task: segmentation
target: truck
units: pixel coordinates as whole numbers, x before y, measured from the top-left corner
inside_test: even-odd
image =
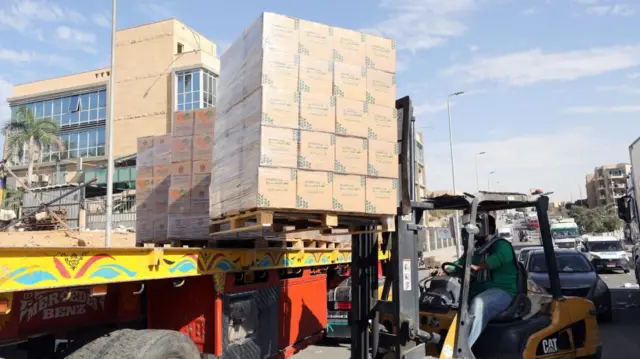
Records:
[[[579,229],[577,224],[574,219],[562,219],[555,223],[551,223],[551,232],[554,243],[558,248],[576,248],[579,241],[580,235]]]
[[[624,221],[624,237],[626,243],[633,244],[632,253],[630,261],[635,264],[635,277],[638,284],[640,284],[640,211],[638,207],[640,199],[640,137],[630,144],[629,149],[629,153],[632,169],[627,179],[627,194],[617,199],[618,216]]]

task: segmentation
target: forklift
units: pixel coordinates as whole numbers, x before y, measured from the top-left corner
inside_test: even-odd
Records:
[[[391,251],[391,259],[381,266],[385,280],[382,293],[378,294],[378,244],[375,234],[369,233],[353,236],[351,278],[352,307],[349,317],[352,359],[425,359],[427,346],[437,346],[440,359],[468,359],[601,358],[602,354],[595,308],[590,300],[574,297],[565,297],[562,292],[551,234],[548,213],[549,197],[544,194],[497,193],[481,192],[477,194],[447,195],[427,200],[417,200],[415,192],[415,121],[411,99],[407,96],[396,101],[399,125],[400,157],[399,203],[396,219],[396,232],[384,233],[381,245],[382,251]],[[473,320],[469,313],[469,300],[470,284],[473,279],[471,264],[474,251],[474,236],[489,235],[486,220],[489,212],[525,207],[536,207],[550,285],[547,294],[535,301],[539,304],[546,300],[545,305],[532,305],[532,299],[527,295],[526,270],[519,266],[518,291],[507,310],[489,323],[472,349],[468,343],[470,327]],[[417,260],[417,232],[426,228],[420,224],[424,212],[430,210],[455,210],[464,212],[460,238],[465,249],[463,266],[459,266],[459,303],[448,331],[425,330],[424,316],[420,312],[420,295]],[[390,319],[390,325],[380,326],[381,315]]]

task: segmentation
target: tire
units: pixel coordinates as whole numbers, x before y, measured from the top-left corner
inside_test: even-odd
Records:
[[[609,306],[608,310],[604,313],[598,316],[598,321],[604,323],[611,322],[613,319],[612,310],[610,306]]]
[[[624,272],[626,274],[627,274],[631,271],[629,269],[625,269]]]
[[[90,330],[88,333],[77,338],[59,355],[59,358],[70,359],[96,359],[101,357],[101,353],[114,342],[120,339],[120,337],[128,335],[137,331],[129,329],[114,330],[113,329],[98,329]]]
[[[104,359],[158,359],[162,358],[189,359],[200,359],[201,357],[199,350],[190,338],[180,332],[169,330],[139,330],[122,336],[116,341],[113,342],[99,358]]]

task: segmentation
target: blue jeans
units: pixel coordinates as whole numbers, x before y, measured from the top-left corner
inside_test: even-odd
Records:
[[[469,309],[470,315],[475,318],[472,322],[469,337],[469,347],[471,348],[487,325],[493,318],[508,308],[513,298],[509,293],[501,289],[495,288],[490,288],[474,297],[471,301]]]

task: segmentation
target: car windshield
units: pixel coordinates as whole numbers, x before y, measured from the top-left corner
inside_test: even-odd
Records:
[[[572,229],[553,229],[551,230],[552,234],[553,239],[559,239],[576,238],[580,236],[578,229],[570,228]]]
[[[588,241],[588,250],[592,252],[603,252],[622,251],[623,249],[620,241]]]
[[[558,242],[554,243],[556,244],[558,248],[574,248],[575,246],[575,242],[573,241],[569,241],[571,242]]]
[[[519,254],[519,258],[522,260],[526,258],[526,256],[533,250],[538,248],[525,248],[521,250]]]
[[[591,272],[592,268],[587,259],[583,254],[577,252],[575,253],[568,253],[556,254],[556,259],[559,273],[580,273]],[[547,268],[544,253],[540,252],[538,253],[534,253],[530,256],[528,270],[535,273],[547,273]]]

